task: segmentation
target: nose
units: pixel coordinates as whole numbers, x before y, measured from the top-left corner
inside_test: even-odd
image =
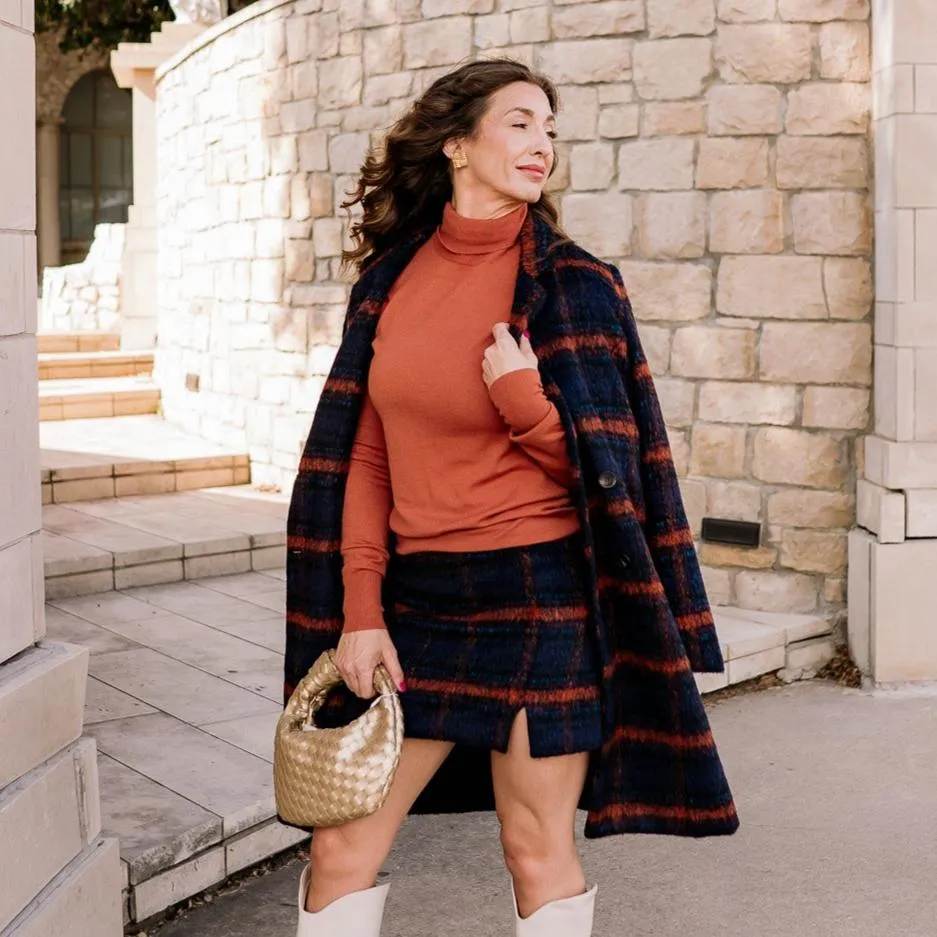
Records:
[[[538,136],[533,150],[534,154],[548,159],[552,158],[553,150],[553,140],[545,131]]]

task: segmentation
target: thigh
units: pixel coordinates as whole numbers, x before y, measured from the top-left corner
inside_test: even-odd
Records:
[[[511,730],[507,752],[492,751],[492,777],[497,812],[503,827],[513,825],[548,838],[571,836],[576,810],[587,774],[589,756],[587,752],[536,758],[530,757],[526,713],[522,710],[515,719]]]

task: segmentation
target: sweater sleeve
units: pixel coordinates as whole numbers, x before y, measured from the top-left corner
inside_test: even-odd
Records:
[[[533,368],[522,368],[507,373],[495,380],[489,388],[489,396],[508,426],[510,438],[541,466],[548,475],[564,487],[572,488],[574,481],[567,452],[565,432],[557,409],[546,396],[537,370]]]
[[[360,416],[352,449],[343,507],[341,548],[344,595],[344,632],[386,627],[381,602],[381,589],[389,557],[388,549],[389,517],[392,506],[392,496],[383,426],[370,398],[366,395]]]

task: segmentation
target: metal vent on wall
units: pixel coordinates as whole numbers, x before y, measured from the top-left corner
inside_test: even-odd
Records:
[[[754,522],[706,517],[702,521],[701,535],[702,541],[740,546],[753,547],[759,546],[760,540],[761,524]]]

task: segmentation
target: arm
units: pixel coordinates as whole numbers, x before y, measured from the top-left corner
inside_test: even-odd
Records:
[[[574,482],[567,452],[565,435],[559,414],[554,405],[545,395],[538,371],[533,368],[521,368],[507,373],[496,379],[489,388],[490,398],[509,427],[509,436],[556,481],[565,487],[571,488]]]
[[[341,552],[343,560],[342,572],[344,588],[344,633],[385,627],[381,597],[381,588],[388,561],[388,520],[392,505],[392,498],[383,428],[379,416],[366,394],[352,450],[343,507]]]

